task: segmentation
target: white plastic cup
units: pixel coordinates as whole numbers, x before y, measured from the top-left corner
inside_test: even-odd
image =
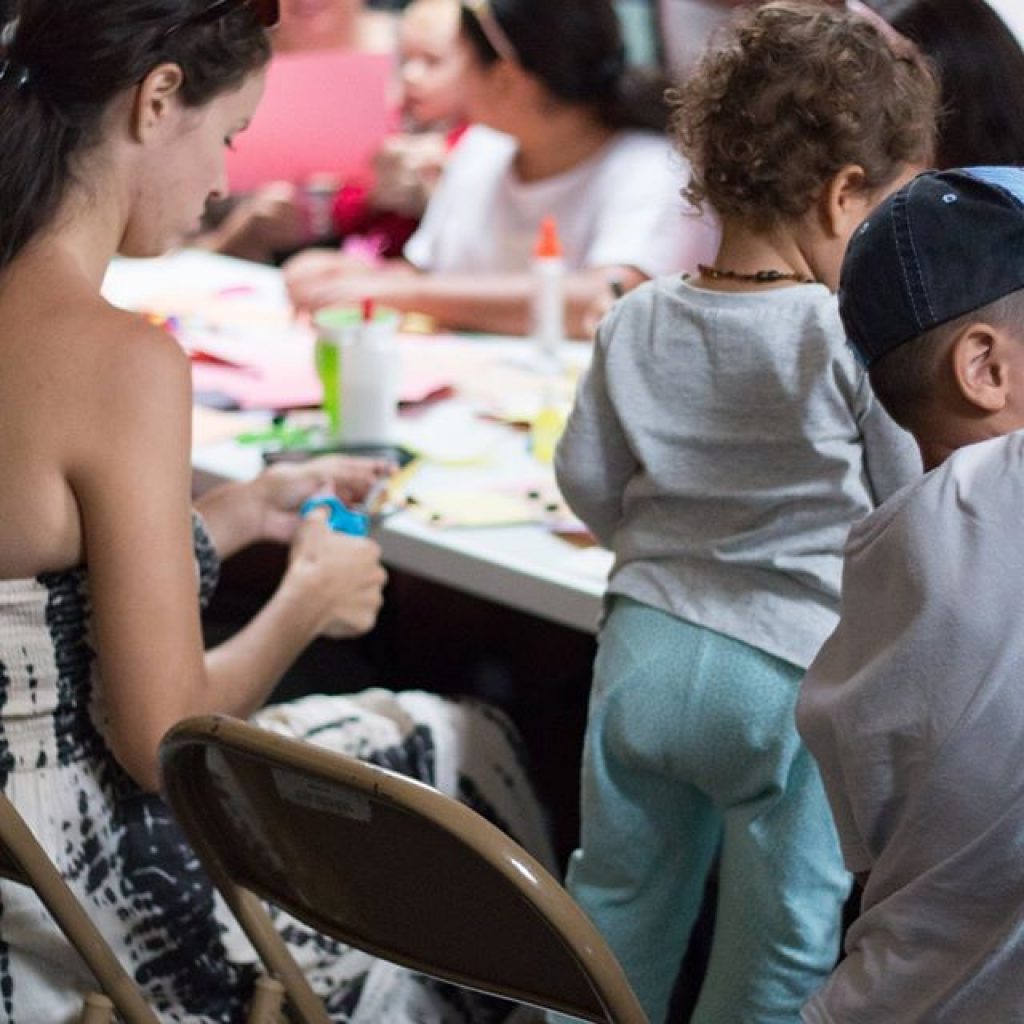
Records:
[[[388,444],[394,441],[401,383],[401,356],[397,340],[400,317],[393,309],[377,308],[369,321],[363,322],[361,310],[353,307],[340,307],[322,310],[313,317],[317,332],[317,364],[324,387],[324,403],[333,433],[344,444]]]

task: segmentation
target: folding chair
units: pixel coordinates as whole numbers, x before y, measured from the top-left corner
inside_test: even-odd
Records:
[[[65,936],[95,976],[102,991],[86,993],[78,1024],[108,1024],[114,1020],[114,1013],[125,1024],[159,1024],[159,1020],[132,979],[126,972],[113,952],[26,823],[9,799],[0,792],[0,876],[33,889]],[[284,987],[274,979],[262,977],[257,979],[247,1024],[273,1024],[278,1021]]]
[[[166,797],[184,831],[270,970],[282,980],[290,998],[295,965],[279,940],[267,943],[270,921],[257,898],[266,899],[321,932],[384,959],[460,985],[595,1022],[647,1024],[622,969],[596,929],[563,888],[522,847],[469,808],[423,784],[387,770],[223,716],[203,716],[178,723],[161,742],[161,760]],[[321,1022],[320,1016],[300,1008],[305,1020]]]

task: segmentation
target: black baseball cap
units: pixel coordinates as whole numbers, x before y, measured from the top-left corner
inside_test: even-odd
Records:
[[[880,204],[852,236],[841,270],[838,304],[848,340],[863,364],[868,367],[890,351],[930,330],[1024,287],[1024,167],[974,167],[960,170],[930,171],[919,175]]]

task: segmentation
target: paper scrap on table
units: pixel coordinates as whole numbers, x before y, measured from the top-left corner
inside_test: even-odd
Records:
[[[409,511],[427,522],[440,527],[490,527],[533,524],[542,526],[578,546],[588,546],[595,543],[586,528],[571,512],[559,496],[535,489],[501,487],[485,490],[474,488],[428,491],[420,493],[411,488]]]
[[[135,307],[145,313],[161,315],[180,321],[187,331],[200,330],[234,335],[240,339],[257,335],[257,343],[264,342],[269,332],[275,335],[303,328],[295,320],[290,306],[278,297],[265,295],[251,289],[230,286],[217,290],[172,290],[151,295]]]
[[[415,503],[408,506],[408,511],[429,523],[441,527],[471,527],[475,528],[529,524],[539,522],[539,511],[536,504],[523,497],[495,492],[472,490],[452,490],[416,496]]]
[[[212,357],[206,352],[193,355],[192,368],[194,392],[216,392],[229,396],[240,409],[286,410],[318,407],[322,400],[322,386],[311,361],[233,365],[224,357]],[[399,401],[403,408],[415,407],[451,394],[453,389],[448,379],[403,373]]]
[[[194,405],[192,412],[192,443],[195,447],[235,438],[242,431],[264,425],[268,418],[262,414],[244,414],[236,412],[225,412]]]
[[[207,393],[222,394],[232,400],[239,409],[285,410],[315,407],[320,404],[322,390],[314,372],[305,367],[279,365],[271,368],[239,368],[210,362],[194,361],[192,365],[193,390],[195,394]]]

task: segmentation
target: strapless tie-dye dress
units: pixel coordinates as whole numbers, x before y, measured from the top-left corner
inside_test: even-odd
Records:
[[[104,740],[103,692],[90,635],[90,602],[87,572],[80,570],[0,582],[0,783],[163,1021],[241,1023],[251,989],[255,956],[218,897],[160,797],[141,790],[114,760]],[[540,812],[526,777],[515,735],[502,715],[480,704],[447,701],[427,693],[373,690],[350,696],[320,696],[266,708],[254,718],[259,724],[399,770],[434,785],[476,807],[543,858],[551,858]],[[413,974],[325,938],[279,914],[278,926],[336,1021],[357,1024],[500,1021],[511,1011],[511,1004],[482,997]],[[0,882],[0,1022],[61,1024],[77,1020],[82,993],[97,985],[32,892],[13,883]],[[197,516],[194,533],[201,594],[208,596],[216,582],[219,563]]]

